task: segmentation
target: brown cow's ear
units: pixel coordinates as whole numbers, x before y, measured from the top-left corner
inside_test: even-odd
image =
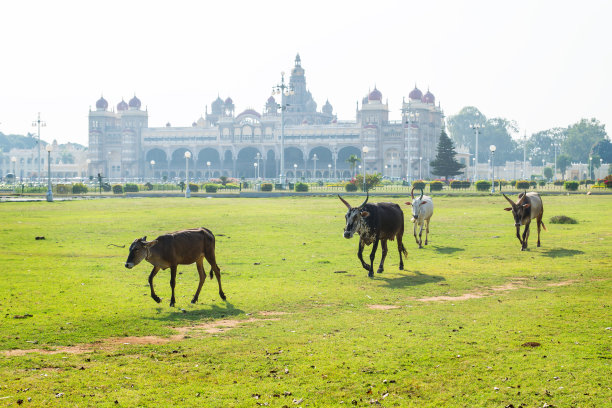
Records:
[[[153,246],[153,245],[157,244],[158,241],[156,240],[152,240],[154,241],[148,242],[147,241],[146,246],[149,247]]]
[[[370,214],[370,213],[366,211],[363,211],[360,213],[363,218],[364,216],[364,218],[369,216]]]
[[[512,207],[508,207],[503,209],[506,211],[511,211],[512,209]]]
[[[427,203],[427,201],[422,201],[420,204],[420,206]]]
[[[410,206],[413,204],[410,202],[405,202],[405,204]]]
[[[530,206],[530,204],[528,203],[526,204],[525,205],[524,203],[523,208],[529,208]]]

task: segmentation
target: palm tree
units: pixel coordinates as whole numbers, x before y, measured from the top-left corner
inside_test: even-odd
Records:
[[[357,163],[361,162],[361,159],[359,158],[355,155],[351,155],[346,161],[348,163],[349,163],[351,170],[353,174],[353,177],[355,177],[355,168],[357,167]]]

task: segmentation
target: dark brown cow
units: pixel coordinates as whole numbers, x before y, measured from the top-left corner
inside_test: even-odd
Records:
[[[155,293],[153,285],[153,279],[160,269],[171,268],[171,278],[170,283],[172,291],[172,296],[170,302],[171,307],[175,305],[175,289],[177,266],[196,263],[200,279],[197,290],[191,302],[196,303],[205,280],[206,276],[203,264],[204,257],[211,266],[210,275],[211,280],[214,272],[218,283],[220,296],[224,301],[226,297],[221,286],[220,270],[215,259],[215,238],[212,232],[205,228],[195,228],[161,235],[152,241],[146,241],[146,236],[135,240],[130,247],[130,251],[124,267],[130,269],[137,265],[144,259],[154,266],[148,278],[152,298],[160,304],[161,300]]]
[[[537,247],[540,247],[540,231],[542,226],[546,231],[546,228],[542,220],[543,214],[543,204],[538,192],[528,192],[530,193],[525,192],[519,194],[519,200],[515,203],[503,193],[503,195],[512,206],[504,209],[504,210],[512,212],[515,221],[516,235],[521,244],[521,250],[523,251],[527,249],[529,234],[530,221],[535,218],[537,221],[537,230],[538,236]],[[525,226],[521,240],[520,229],[521,225]]]

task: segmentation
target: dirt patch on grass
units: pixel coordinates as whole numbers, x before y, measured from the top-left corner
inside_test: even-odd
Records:
[[[397,309],[401,307],[397,305],[368,305],[368,308],[375,310],[388,310]]]
[[[288,312],[278,311],[261,311],[260,310],[259,315],[266,316],[275,316],[284,315],[288,314]]]
[[[417,301],[426,302],[457,301],[461,301],[465,300],[482,298],[494,294],[491,292],[504,292],[526,287],[525,282],[528,278],[513,278],[511,281],[503,285],[482,289],[483,290],[463,294],[459,296],[442,296],[428,297],[416,299]]]
[[[279,320],[277,319],[259,319],[251,318],[246,320],[235,320],[227,319],[185,327],[172,327],[178,333],[167,337],[153,336],[142,336],[120,337],[108,338],[89,344],[83,344],[72,346],[68,346],[58,347],[52,350],[48,349],[24,349],[7,350],[0,352],[8,357],[15,356],[22,356],[29,353],[50,354],[57,354],[61,353],[74,354],[79,354],[90,353],[101,350],[105,351],[114,350],[124,345],[154,345],[165,344],[170,342],[183,340],[194,332],[203,332],[209,334],[221,333],[227,330],[246,323],[268,320]]]
[[[416,299],[417,301],[426,302],[452,301],[460,301],[464,300],[481,298],[487,295],[481,293],[475,292],[477,293],[468,293],[458,296],[439,296]]]
[[[571,285],[578,282],[578,280],[568,280],[564,281],[552,283],[547,284],[547,286],[552,287],[566,286]]]

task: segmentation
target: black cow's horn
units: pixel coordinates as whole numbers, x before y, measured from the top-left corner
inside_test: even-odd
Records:
[[[413,192],[415,187],[413,186],[411,190],[411,197],[414,201],[414,196]]]
[[[361,208],[367,203],[367,202],[369,198],[369,192],[367,192],[367,195],[365,201],[358,207]]]
[[[524,192],[517,203],[517,205],[521,205],[525,199],[527,192],[526,194],[526,189]]]
[[[351,207],[349,203],[345,200],[338,194],[339,199],[346,205],[348,209],[351,209]]]
[[[422,187],[421,190],[421,197],[420,195],[419,199],[422,199],[424,194]]]
[[[507,201],[514,207],[515,205],[515,203],[503,193],[502,194]]]

